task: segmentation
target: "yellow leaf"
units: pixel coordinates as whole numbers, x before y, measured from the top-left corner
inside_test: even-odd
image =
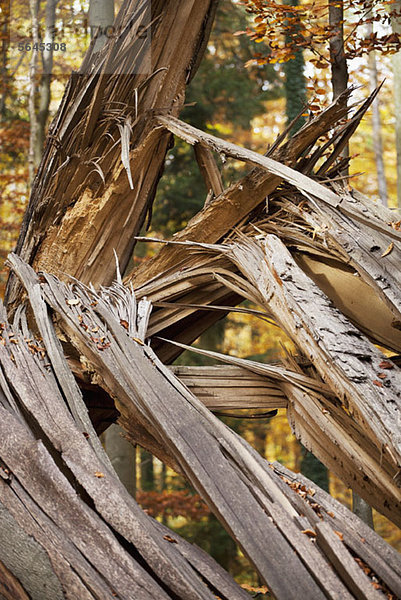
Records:
[[[382,257],[384,257],[390,254],[392,251],[394,247],[394,243],[392,241],[389,246],[387,248],[383,253],[381,256]]]

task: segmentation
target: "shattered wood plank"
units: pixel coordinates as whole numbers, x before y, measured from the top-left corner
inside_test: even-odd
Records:
[[[38,268],[47,269],[61,276],[68,273],[95,285],[111,283],[114,275],[114,248],[123,271],[131,255],[135,236],[140,230],[153,199],[171,137],[162,127],[157,127],[153,116],[163,110],[177,115],[184,101],[186,83],[193,76],[205,48],[217,4],[215,0],[189,0],[184,4],[169,0],[155,0],[151,4],[146,0],[125,0],[116,21],[119,38],[110,40],[103,50],[92,57],[90,50],[79,73],[72,75],[60,108],[51,126],[43,158],[36,177],[17,246],[19,255]],[[7,296],[10,309],[16,310],[21,291],[16,279],[8,282]],[[130,122],[129,156],[123,165],[121,161],[120,127],[128,132]],[[137,36],[137,30],[147,30],[152,21],[150,41],[146,36]],[[131,165],[132,186],[126,170]]]
[[[220,172],[217,166],[216,162],[210,149],[198,143],[194,144],[194,152],[199,168],[204,179],[207,191],[211,190],[214,196],[216,197],[223,193],[224,189]]]
[[[135,545],[142,557],[157,574],[163,582],[179,595],[189,599],[209,599],[210,595],[206,588],[196,586],[196,577],[172,544],[160,537],[154,527],[154,523],[136,503],[110,469],[109,461],[105,459],[101,461],[91,449],[85,435],[78,429],[73,419],[68,413],[61,398],[57,398],[56,391],[44,385],[43,374],[35,368],[34,359],[26,352],[18,350],[23,347],[22,339],[18,341],[13,350],[15,364],[4,355],[2,362],[9,380],[15,381],[15,390],[24,401],[25,407],[34,417],[48,438],[61,453],[62,458],[75,477],[78,483],[83,486],[93,501],[99,514],[121,535],[129,542]],[[22,280],[29,290],[32,308],[43,324],[43,302],[37,277],[30,268],[24,266],[20,263],[16,269]],[[50,361],[57,367],[65,357],[55,356],[60,354],[60,348],[48,345]],[[49,317],[47,326],[52,327]],[[60,369],[62,378],[65,373]]]
[[[266,409],[287,408],[286,398],[279,386],[275,381],[251,372],[245,369],[232,365],[223,367],[219,366],[201,367],[171,366],[171,370],[192,392],[206,406],[211,410],[260,409]]]
[[[87,596],[105,598],[107,593],[111,595],[114,589],[119,595],[127,597],[133,591],[141,598],[149,600],[159,593],[161,598],[167,597],[151,578],[118,543],[108,527],[97,518],[78,496],[66,478],[60,471],[41,441],[35,440],[30,432],[20,424],[15,418],[0,407],[1,458],[15,477],[8,484],[0,480],[0,500],[17,520],[21,516],[17,506],[16,497],[26,506],[45,535],[54,541],[56,553],[69,562],[84,585],[90,583],[94,593]],[[94,577],[94,572],[90,573],[89,562],[101,576]]]
[[[250,173],[237,182],[191,219],[187,226],[181,231],[175,234],[174,239],[178,241],[192,240],[200,242],[215,243],[226,235],[276,188],[280,181],[279,177],[273,176],[260,169],[253,169]],[[299,158],[304,152],[315,144],[319,137],[332,129],[333,125],[346,116],[344,109],[343,102],[337,99],[333,104],[307,124],[285,144],[270,155],[274,160],[283,161],[286,165],[294,167]],[[154,278],[156,274],[160,276],[173,268],[179,268],[186,255],[185,249],[181,249],[174,247],[165,247],[151,260],[136,269],[126,278],[126,282],[132,281],[136,289],[141,287]]]
[[[291,168],[286,165],[248,149],[244,148],[200,130],[176,118],[169,116],[163,116],[158,119],[161,124],[165,126],[168,130],[192,145],[200,144],[212,149],[224,156],[247,162],[256,166],[261,167],[271,174],[292,184],[301,191],[311,195],[336,208],[340,205],[341,199],[338,195],[328,188],[323,186],[314,180]]]
[[[373,587],[374,584],[357,564],[352,556],[346,549],[339,538],[326,523],[319,523],[316,525],[317,535],[316,539],[318,545],[323,549],[326,555],[330,556],[332,564],[335,565],[337,572],[339,572],[343,580],[352,592],[355,598],[362,600],[384,600],[384,595]]]
[[[398,525],[401,525],[401,503],[400,492],[393,478],[393,469],[388,460],[367,437],[364,431],[357,423],[350,421],[343,409],[334,403],[328,402],[322,397],[316,397],[287,384],[281,384],[289,399],[289,406],[287,414],[290,425],[298,440],[319,459],[347,485],[356,491],[361,497],[368,498],[370,504]]]
[[[130,400],[134,408],[147,423],[154,423],[173,454],[177,457],[186,475],[203,497],[217,512],[230,532],[246,549],[277,598],[299,597],[299,591],[304,588],[308,598],[328,597],[337,600],[339,590],[345,599],[347,594],[336,573],[332,576],[329,556],[324,553],[327,569],[322,568],[316,545],[307,541],[305,530],[315,527],[320,518],[332,525],[333,515],[327,514],[312,500],[317,490],[287,485],[272,469],[244,440],[229,430],[203,407],[157,358],[148,346],[139,338],[136,323],[121,323],[121,316],[136,313],[129,304],[134,302],[131,292],[116,283],[110,290],[102,289],[101,296],[79,284],[68,286],[43,273],[40,286],[41,291],[64,323],[64,329],[106,380],[115,379],[114,390],[122,405]],[[93,327],[102,331],[102,339],[93,340]],[[294,582],[288,572],[289,567],[293,566]],[[385,546],[378,544],[381,554],[385,554]],[[298,529],[285,525],[289,519]],[[215,485],[224,480],[224,489]],[[395,573],[391,573],[390,579],[397,582]],[[266,531],[271,543],[266,547]],[[256,556],[252,551],[255,546],[255,537],[257,544]],[[36,276],[28,269],[33,282]],[[305,571],[305,561],[311,571]]]
[[[379,376],[384,355],[372,344],[333,306],[319,289],[299,268],[281,241],[275,236],[269,235],[261,242],[244,238],[235,244],[226,252],[254,285],[271,312],[284,329],[312,362],[324,380],[341,400],[345,408],[363,427],[366,433],[383,453],[387,453],[393,463],[396,476],[401,465],[401,371],[396,367],[384,373],[386,384],[382,382]]]
[[[121,412],[134,411],[144,423],[153,422],[194,486],[198,490],[238,541],[278,598],[295,598],[303,586],[311,598],[323,597],[318,587],[299,559],[293,552],[288,543],[277,531],[247,485],[231,463],[236,453],[229,430],[222,425],[176,380],[147,347],[130,340],[120,322],[112,316],[106,302],[97,296],[92,296],[92,303],[97,302],[96,311],[104,319],[113,334],[104,345],[104,349],[100,351],[91,339],[90,330],[98,321],[87,299],[87,292],[75,287],[73,292],[85,305],[84,322],[88,329],[79,325],[77,306],[65,303],[66,289],[52,278],[47,277],[47,286],[41,286],[47,300],[67,325],[66,329],[80,348],[96,366],[118,399]],[[267,530],[275,549],[273,553],[268,551],[265,542]],[[288,570],[292,564],[291,575],[284,578],[279,574]],[[215,483],[224,479],[224,491]],[[113,380],[120,382],[117,387]]]
[[[317,505],[314,510],[323,515],[323,520],[331,524],[333,531],[338,531],[343,534],[344,542],[350,550],[359,556],[366,564],[372,568],[378,578],[382,579],[397,597],[400,596],[401,582],[401,560],[400,555],[393,547],[389,545],[365,523],[341,503],[334,498],[300,473],[295,474],[277,462],[270,465],[280,477],[283,491],[288,494],[288,488],[297,489],[303,498]],[[313,489],[313,496],[302,496],[304,490]],[[320,522],[320,517],[316,516]]]

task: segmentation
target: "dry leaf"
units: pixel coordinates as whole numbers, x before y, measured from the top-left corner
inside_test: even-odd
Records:
[[[379,365],[380,368],[383,369],[392,369],[394,368],[394,364],[391,362],[387,360],[383,360]]]
[[[383,383],[381,381],[377,380],[373,380],[373,384],[377,386],[378,387],[383,387]]]
[[[316,538],[316,534],[317,535],[315,531],[311,529],[306,529],[301,532],[305,534],[312,538]]]
[[[163,535],[163,539],[167,540],[168,542],[177,544],[178,543],[177,540],[176,540],[169,535],[165,535],[164,537]]]
[[[104,473],[100,472],[101,471],[96,471],[95,474],[96,477],[99,478],[103,478],[105,477]]]
[[[127,321],[122,319],[121,318],[120,323],[127,331],[129,326],[129,325]]]
[[[394,247],[394,242],[391,242],[390,244],[381,256],[382,257],[384,257],[390,254],[392,251]]]
[[[387,375],[386,373],[381,373],[383,372],[377,374],[377,375],[380,379],[384,379],[388,376]]]
[[[145,345],[143,341],[141,339],[133,337],[132,339],[140,345],[143,346]]]
[[[344,539],[343,534],[341,532],[334,530],[334,532],[340,539],[342,542]]]

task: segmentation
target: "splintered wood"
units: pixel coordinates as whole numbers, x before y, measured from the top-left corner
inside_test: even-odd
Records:
[[[119,481],[96,435],[118,417],[127,439],[144,447],[187,478],[255,567],[272,594],[279,600],[401,597],[401,560],[395,551],[350,512],[308,480],[266,460],[211,412],[270,412],[285,406],[292,429],[303,444],[373,506],[401,527],[401,374],[397,358],[384,356],[376,345],[401,354],[401,234],[399,217],[339,183],[347,160],[340,154],[377,93],[347,112],[348,91],[288,139],[285,131],[264,156],[194,128],[178,119],[186,90],[205,49],[217,4],[216,0],[153,0],[147,21],[148,1],[124,0],[115,26],[121,35],[96,53],[90,50],[79,73],[72,75],[50,131],[21,231],[7,290],[8,318],[2,308],[0,338],[0,576],[15,595],[41,600],[112,598],[204,600],[244,600],[249,596],[209,556],[145,514]],[[153,200],[173,133],[192,145],[209,193],[204,208],[153,257],[129,274],[124,273]],[[231,310],[247,312],[285,329],[298,350],[279,364],[264,364],[190,346],[194,340]],[[247,163],[252,170],[224,191],[214,153]],[[168,366],[187,348],[226,364],[203,368]],[[148,45],[134,32],[151,24],[152,34]],[[258,308],[237,307],[247,298]]]
[[[354,588],[368,589],[376,580],[380,588],[371,590],[372,598],[381,597],[381,592],[401,593],[401,565],[397,553],[342,506],[308,481],[265,460],[245,441],[220,422],[158,358],[145,341],[149,304],[137,302],[133,292],[118,283],[97,293],[78,282],[68,286],[45,272],[39,277],[16,256],[9,257],[12,267],[25,286],[46,353],[30,351],[29,345],[34,337],[27,328],[24,313],[20,311],[14,328],[8,324],[4,312],[0,357],[3,395],[0,400],[0,458],[5,475],[0,478],[0,500],[24,532],[28,532],[51,557],[59,557],[54,573],[69,595],[76,592],[86,598],[104,597],[112,591],[120,597],[155,598],[212,598],[214,591],[227,600],[248,597],[220,568],[207,562],[203,554],[142,512],[117,479],[105,455],[92,438],[93,431],[82,431],[84,405],[78,389],[71,387],[61,346],[56,340],[47,304],[58,317],[58,324],[117,401],[125,428],[129,430],[131,420],[140,423],[161,443],[248,556],[275,597],[285,599],[304,597],[313,598],[352,599]],[[46,445],[32,435],[30,426],[46,435]],[[96,591],[98,573],[102,573],[104,592]],[[74,494],[72,486],[77,484],[85,490],[86,496]],[[369,567],[369,575],[355,563],[355,557]],[[75,415],[64,397],[74,396]],[[280,375],[280,380],[290,381],[290,373]],[[28,513],[35,515],[35,523],[30,524]],[[202,584],[192,567],[204,578]],[[55,452],[63,458],[54,462]],[[143,570],[143,560],[151,570]]]

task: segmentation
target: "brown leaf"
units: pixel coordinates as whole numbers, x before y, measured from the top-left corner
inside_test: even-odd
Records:
[[[304,529],[306,530],[302,530],[302,534],[303,533],[309,536],[307,537],[315,538],[316,536],[317,535],[315,531],[311,529]]]
[[[373,384],[377,386],[378,387],[383,387],[383,383],[381,381],[377,380],[373,380]]]
[[[391,242],[387,248],[383,253],[381,256],[382,257],[384,257],[390,254],[392,251],[394,247],[394,242]]]
[[[105,477],[104,473],[100,472],[101,471],[97,471],[94,473],[97,478],[103,478]]]
[[[377,376],[381,379],[385,379],[387,376],[387,374],[382,372],[380,373],[378,373]]]
[[[169,535],[165,535],[164,537],[163,535],[163,539],[167,540],[168,542],[177,544],[178,543],[177,540],[176,540]]]
[[[143,346],[145,345],[143,341],[140,339],[135,337],[131,338],[140,345]]]
[[[342,542],[344,538],[342,533],[338,531],[334,530],[334,533],[339,537]]]
[[[383,369],[392,369],[394,368],[394,364],[391,362],[387,360],[383,360],[379,365],[380,368]]]
[[[122,319],[121,318],[120,323],[122,326],[123,327],[127,330],[128,330],[129,325],[127,321]]]

